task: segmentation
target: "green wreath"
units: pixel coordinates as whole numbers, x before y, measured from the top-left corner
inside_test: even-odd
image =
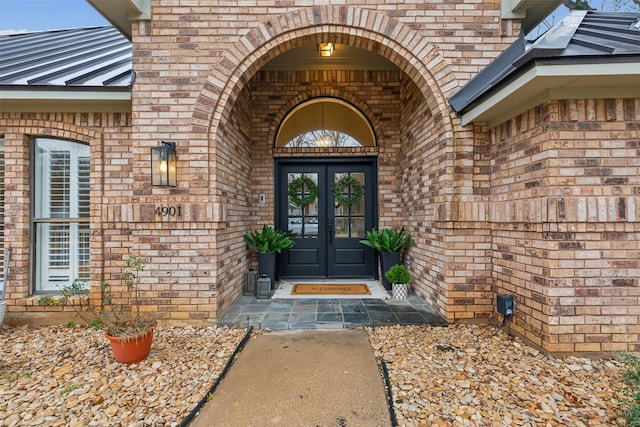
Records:
[[[315,201],[318,196],[318,185],[309,177],[304,175],[299,178],[297,178],[290,182],[288,188],[289,201],[298,207],[306,207]],[[308,192],[307,196],[301,197],[300,194],[305,187]]]
[[[348,175],[344,176],[335,183],[333,190],[334,199],[337,206],[341,206],[350,207],[359,204],[364,193],[362,185],[355,177]],[[344,191],[350,187],[350,194],[344,194]]]

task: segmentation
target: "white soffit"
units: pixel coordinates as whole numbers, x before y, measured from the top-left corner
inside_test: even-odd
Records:
[[[631,97],[640,97],[640,63],[598,63],[596,64],[570,64],[536,65],[516,79],[461,116],[462,124],[466,126],[473,122],[485,122],[491,127],[510,119],[550,99],[571,99]]]
[[[131,21],[151,20],[151,0],[85,0],[102,15],[115,27],[119,29],[130,41],[132,37]]]
[[[131,95],[130,91],[110,91],[112,92],[86,90],[78,91],[56,90],[28,90],[0,89],[0,112],[131,112],[132,108]]]
[[[527,33],[548,16],[562,3],[561,0],[501,0],[501,19],[523,19],[523,32]]]

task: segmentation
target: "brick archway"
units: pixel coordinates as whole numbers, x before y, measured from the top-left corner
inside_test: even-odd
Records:
[[[251,80],[266,63],[289,50],[322,42],[331,42],[360,48],[384,57],[394,64],[407,80],[411,81],[436,127],[435,133],[441,141],[453,139],[454,117],[448,106],[444,88],[452,92],[457,86],[455,75],[434,45],[407,26],[383,13],[343,5],[306,7],[286,14],[270,16],[242,37],[224,54],[213,68],[193,107],[190,141],[193,146],[209,148],[199,157],[199,163],[207,165],[208,173],[201,175],[200,190],[215,206],[219,206],[220,232],[215,233],[210,247],[219,257],[216,270],[211,272],[211,280],[215,282],[218,293],[217,311],[224,311],[237,289],[224,284],[237,282],[238,273],[250,265],[241,236],[257,223],[271,223],[275,211],[268,179],[257,182],[254,177],[273,177],[273,165],[269,162],[259,161],[252,165],[249,160],[254,153],[260,159],[270,158],[249,149],[241,140],[245,130],[238,127],[238,114],[247,113],[247,94],[245,90]],[[265,205],[257,206],[257,194],[267,195]],[[375,129],[375,117],[369,116]],[[230,133],[234,127],[241,132]]]
[[[454,80],[454,75],[433,45],[400,22],[382,13],[349,6],[331,6],[327,5],[300,9],[283,15],[270,17],[244,36],[227,51],[212,71],[194,107],[192,122],[193,137],[202,141],[215,140],[220,130],[219,123],[224,123],[239,94],[253,75],[266,63],[284,51],[300,46],[326,41],[344,44],[368,50],[384,57],[392,62],[414,82],[423,95],[433,115],[442,119],[443,130],[447,132],[453,130],[445,95],[442,90]],[[210,147],[211,152],[215,152],[215,145]]]

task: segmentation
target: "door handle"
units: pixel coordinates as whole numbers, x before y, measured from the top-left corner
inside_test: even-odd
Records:
[[[333,244],[334,223],[328,223],[327,227],[329,235],[329,242]]]

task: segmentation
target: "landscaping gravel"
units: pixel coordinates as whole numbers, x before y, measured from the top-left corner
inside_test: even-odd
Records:
[[[387,363],[391,382],[395,412],[400,426],[568,426],[623,426],[625,421],[619,417],[624,390],[623,364],[615,360],[594,360],[578,357],[556,358],[544,354],[492,326],[455,325],[450,327],[398,326],[367,328],[376,359]],[[187,327],[157,329],[149,359],[135,365],[122,365],[115,362],[102,332],[78,327],[1,326],[0,331],[0,426],[177,426],[205,395],[246,333],[244,328]]]
[[[621,426],[626,422],[618,416],[624,389],[623,364],[615,360],[594,360],[578,357],[559,358],[548,356],[491,326],[456,325],[448,327],[415,326],[403,327],[398,326],[382,327],[370,330],[370,338],[377,360],[386,362],[392,387],[395,411],[400,426]]]
[[[150,356],[145,361],[132,365],[122,365],[114,361],[111,350],[103,332],[79,327],[39,327],[29,326],[15,327],[1,326],[0,331],[0,347],[2,351],[0,362],[0,426],[175,426],[190,413],[221,373],[230,357],[246,333],[244,328],[157,328]]]

